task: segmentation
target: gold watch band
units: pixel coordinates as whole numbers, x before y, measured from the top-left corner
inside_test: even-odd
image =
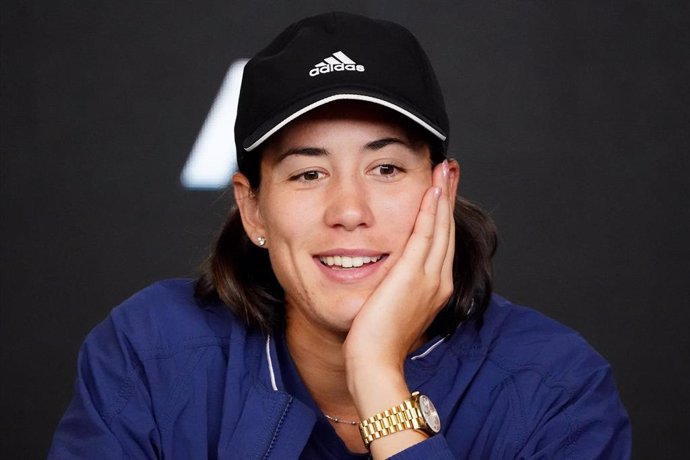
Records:
[[[369,448],[370,443],[385,436],[407,429],[424,430],[425,424],[421,411],[416,401],[419,392],[414,392],[411,397],[407,399],[398,405],[376,414],[360,422],[359,428],[365,447]]]

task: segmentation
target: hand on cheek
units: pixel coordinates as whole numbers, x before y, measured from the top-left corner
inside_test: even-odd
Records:
[[[366,302],[354,320],[344,345],[344,351],[347,368],[348,385],[361,417],[365,418],[399,403],[410,395],[403,374],[404,359],[420,340],[424,332],[447,301],[453,290],[452,270],[454,251],[454,223],[453,218],[454,194],[454,183],[457,173],[457,164],[451,166],[445,161],[433,169],[433,183],[423,197],[413,230],[401,256]],[[394,441],[382,439],[372,444],[372,452]],[[420,433],[412,432],[398,439],[403,439]]]

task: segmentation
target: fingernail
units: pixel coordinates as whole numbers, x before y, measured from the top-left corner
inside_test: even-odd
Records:
[[[442,164],[442,175],[444,179],[448,179],[449,173],[449,167],[448,160],[444,160]]]
[[[434,187],[433,193],[436,198],[440,197],[442,192],[442,191],[440,187]]]

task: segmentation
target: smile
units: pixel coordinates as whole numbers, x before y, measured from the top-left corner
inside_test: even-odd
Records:
[[[319,259],[322,264],[330,267],[343,268],[355,268],[374,263],[380,260],[383,256],[337,256],[320,256]]]

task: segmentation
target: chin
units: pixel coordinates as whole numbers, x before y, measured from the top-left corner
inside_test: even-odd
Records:
[[[334,316],[334,326],[341,332],[348,332],[355,318],[360,311],[364,304],[366,299],[364,298],[358,297],[356,298],[352,298],[342,299],[337,302],[336,310],[333,312]]]

